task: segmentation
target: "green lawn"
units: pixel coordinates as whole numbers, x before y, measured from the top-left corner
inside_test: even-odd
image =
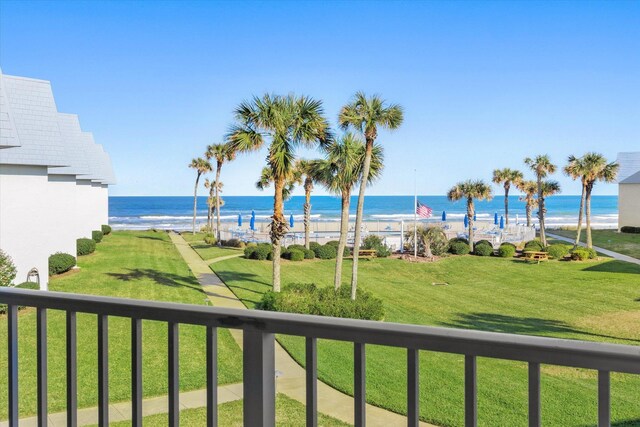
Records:
[[[278,426],[285,427],[297,427],[305,424],[305,406],[302,404],[279,393],[276,400],[276,421]],[[243,402],[240,400],[219,405],[218,409],[219,425],[227,427],[239,427],[243,426]],[[206,425],[206,408],[184,410],[180,412],[180,421],[182,425],[189,426],[202,426]],[[166,426],[168,422],[167,418],[167,414],[161,414],[144,417],[143,422],[144,426]],[[334,418],[322,414],[318,414],[318,425],[328,427],[340,427],[349,425]],[[131,421],[124,422],[112,423],[111,425],[115,427],[122,427],[131,426]]]
[[[204,233],[196,233],[195,235],[188,233],[181,233],[182,236],[199,255],[204,260],[209,260],[225,256],[242,254],[243,250],[235,248],[213,246],[204,243]]]
[[[66,274],[51,280],[49,290],[195,304],[205,304],[206,296],[166,234],[162,232],[114,232],[99,244],[96,253],[79,259],[80,271]],[[145,397],[166,394],[167,388],[167,327],[165,323],[145,321],[143,325],[143,380]],[[19,313],[19,356],[20,416],[34,415],[36,411],[36,373],[35,309],[26,309]],[[77,323],[78,345],[78,401],[80,407],[97,406],[97,345],[95,316],[79,314]],[[112,317],[109,321],[110,347],[110,397],[112,402],[130,399],[130,320]],[[49,311],[48,336],[49,412],[65,410],[65,318],[63,312]],[[205,331],[203,327],[180,325],[180,384],[182,390],[191,390],[205,387]],[[242,381],[242,353],[226,329],[219,332],[219,382],[225,384]],[[0,419],[7,419],[7,387],[1,386],[0,391]],[[6,343],[6,316],[0,318],[0,342]],[[0,351],[0,372],[7,372],[7,351]]]
[[[627,233],[623,233],[613,230],[592,230],[593,245],[599,247],[640,259],[640,234]],[[548,232],[570,238],[575,240],[576,230],[550,230]],[[586,243],[586,232],[582,229],[581,236],[581,241]]]
[[[414,264],[394,259],[379,259],[360,263],[360,285],[383,299],[386,310],[386,321],[463,328],[640,345],[640,266],[609,259],[585,262],[551,261],[539,264],[528,264],[516,259],[463,256],[446,258],[435,263]],[[525,364],[481,358],[478,362],[479,425],[527,425],[527,372]],[[581,426],[594,425],[597,419],[597,379],[594,371],[544,366],[542,382],[543,416],[545,425]],[[463,356],[421,352],[421,418],[443,426],[463,425],[464,407]],[[367,346],[367,398],[370,403],[401,413],[406,412],[406,350],[375,346]],[[249,307],[253,307],[270,285],[271,263],[237,258],[212,264],[212,268]],[[324,341],[319,342],[318,357],[319,375],[322,380],[347,393],[352,393],[352,344]],[[612,379],[612,416],[614,421],[628,425],[640,425],[640,376],[613,374]],[[332,284],[334,261],[315,260],[295,263],[283,261],[282,268],[283,283],[314,281],[322,285]],[[304,340],[281,335],[280,340],[300,363],[304,363]],[[348,283],[351,263],[346,261],[344,283]],[[449,286],[432,286],[432,282],[447,282]]]

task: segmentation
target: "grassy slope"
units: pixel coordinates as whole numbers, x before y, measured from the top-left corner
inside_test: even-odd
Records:
[[[515,259],[485,258],[466,256],[447,258],[436,263],[412,264],[389,258],[360,263],[360,285],[384,299],[387,321],[463,328],[640,345],[640,267],[612,260],[579,263],[551,261],[539,264],[527,264]],[[479,359],[479,421],[481,425],[526,425],[527,373],[524,363]],[[542,380],[543,418],[548,425],[593,425],[596,419],[597,383],[595,373],[590,371],[544,366]],[[459,356],[421,352],[421,417],[441,425],[463,425],[463,358]],[[367,397],[370,402],[402,413],[406,411],[406,371],[404,350],[369,345],[367,352]],[[211,266],[248,306],[252,307],[269,288],[271,263],[235,258]],[[319,345],[319,377],[341,390],[352,394],[352,345],[344,343],[322,341]],[[640,423],[640,377],[616,374],[612,378],[613,420]],[[332,283],[333,262],[316,260],[300,263],[283,262],[283,283],[314,281],[325,286]],[[294,337],[280,337],[281,341],[300,363],[304,358],[304,341]],[[432,286],[431,282],[447,282],[450,286]],[[345,273],[344,284],[348,282],[350,274]],[[345,272],[351,267],[347,261]]]
[[[79,259],[80,271],[53,278],[49,290],[196,304],[204,304],[206,297],[194,277],[165,233],[141,232],[115,232],[100,243],[96,253]],[[167,389],[167,329],[166,324],[144,321],[143,326],[143,379],[145,396],[164,395]],[[80,407],[96,406],[97,402],[97,352],[95,316],[78,314],[78,399]],[[29,309],[20,312],[19,322],[20,392],[20,406],[21,416],[34,414],[36,401],[35,310]],[[130,320],[112,317],[110,321],[110,401],[128,400],[130,395]],[[50,311],[48,315],[49,410],[53,412],[65,410],[65,318],[62,312]],[[189,390],[205,387],[205,332],[203,327],[180,325],[181,390]],[[219,380],[221,384],[241,381],[241,361],[240,350],[226,329],[219,332]],[[7,419],[7,388],[0,387],[0,419]],[[6,317],[0,317],[0,342],[6,343]],[[7,372],[7,353],[3,350],[0,354],[0,372]]]
[[[300,403],[281,394],[278,394],[276,402],[276,421],[278,426],[283,427],[295,427],[304,425],[305,421],[305,407]],[[242,401],[235,401],[223,404],[219,406],[219,425],[227,427],[239,427],[243,426],[242,418],[243,412]],[[181,424],[187,426],[202,426],[206,425],[206,408],[199,408],[180,411],[180,418]],[[167,426],[167,414],[162,414],[144,417],[143,422],[145,426]],[[334,418],[322,414],[318,414],[318,425],[328,427],[340,427],[349,425]],[[121,427],[130,426],[132,422],[119,422],[110,424],[115,427]]]
[[[194,235],[191,233],[182,233],[183,237],[200,256],[204,260],[208,260],[231,255],[243,253],[241,249],[212,246],[204,243],[204,233],[197,233]]]
[[[593,245],[640,259],[640,234],[622,233],[612,230],[592,230]],[[549,232],[569,238],[575,239],[576,234],[576,230],[550,230]],[[582,229],[581,236],[581,241],[586,243],[586,232]]]

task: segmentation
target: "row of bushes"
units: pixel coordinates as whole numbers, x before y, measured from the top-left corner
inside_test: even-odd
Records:
[[[640,234],[640,227],[630,226],[622,226],[620,230],[621,232],[626,233]]]
[[[349,287],[342,287],[337,290],[331,287],[317,287],[314,283],[306,284],[298,283],[285,286],[281,292],[277,293],[270,291],[266,292],[257,306],[258,309],[271,311],[295,313],[372,320],[382,320],[384,315],[383,301],[366,291],[356,289],[356,300],[351,300]]]
[[[324,245],[313,242],[310,245],[310,249],[306,249],[304,245],[291,245],[287,248],[283,248],[281,252],[281,258],[287,259],[293,261],[301,261],[305,259],[312,259],[316,258],[323,259],[335,259],[337,255],[337,246],[330,242]],[[258,244],[250,243],[245,246],[244,252],[245,258],[259,260],[272,260],[273,254],[272,244],[268,243],[262,243]],[[350,256],[349,250],[345,247],[344,256]]]
[[[48,260],[49,274],[52,275],[61,274],[70,270],[76,265],[76,258],[71,255],[66,253],[59,252],[50,256]]]
[[[525,243],[524,248],[525,251],[532,251],[547,252],[549,256],[554,259],[562,259],[569,255],[572,260],[578,260],[595,259],[597,256],[597,252],[591,248],[580,247],[573,249],[571,245],[557,243],[545,247],[539,239],[535,239]]]

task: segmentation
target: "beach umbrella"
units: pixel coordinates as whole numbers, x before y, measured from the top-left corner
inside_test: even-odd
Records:
[[[252,210],[250,221],[250,229],[253,231],[255,231],[255,212]]]
[[[474,211],[473,220],[474,222],[477,221],[476,213]]]
[[[504,218],[502,215],[500,218],[500,229],[504,229]]]
[[[444,210],[442,213],[442,220],[443,222],[446,221],[446,213]]]
[[[494,213],[494,225],[498,225],[498,215],[497,213],[498,212]]]
[[[468,220],[468,216],[466,213],[464,216],[464,227],[467,228],[469,224]]]
[[[241,214],[238,214],[238,222],[237,220],[238,227],[241,227],[242,225],[242,218]]]
[[[293,214],[290,214],[289,223],[290,227],[294,227],[294,219]]]

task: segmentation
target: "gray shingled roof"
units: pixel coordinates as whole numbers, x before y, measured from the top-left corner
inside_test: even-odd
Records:
[[[617,178],[619,183],[621,183],[633,175],[640,171],[640,151],[638,152],[622,152],[618,153],[616,162],[620,165],[618,174]]]
[[[103,147],[95,143],[91,133],[82,131],[77,115],[58,113],[49,81],[4,75],[0,69],[0,164],[11,164],[48,166],[48,173],[58,175],[75,175],[79,179],[85,179],[104,184],[114,184],[115,178],[110,159]]]
[[[619,181],[619,184],[640,184],[640,171],[639,171],[634,174],[628,177],[621,181]]]

